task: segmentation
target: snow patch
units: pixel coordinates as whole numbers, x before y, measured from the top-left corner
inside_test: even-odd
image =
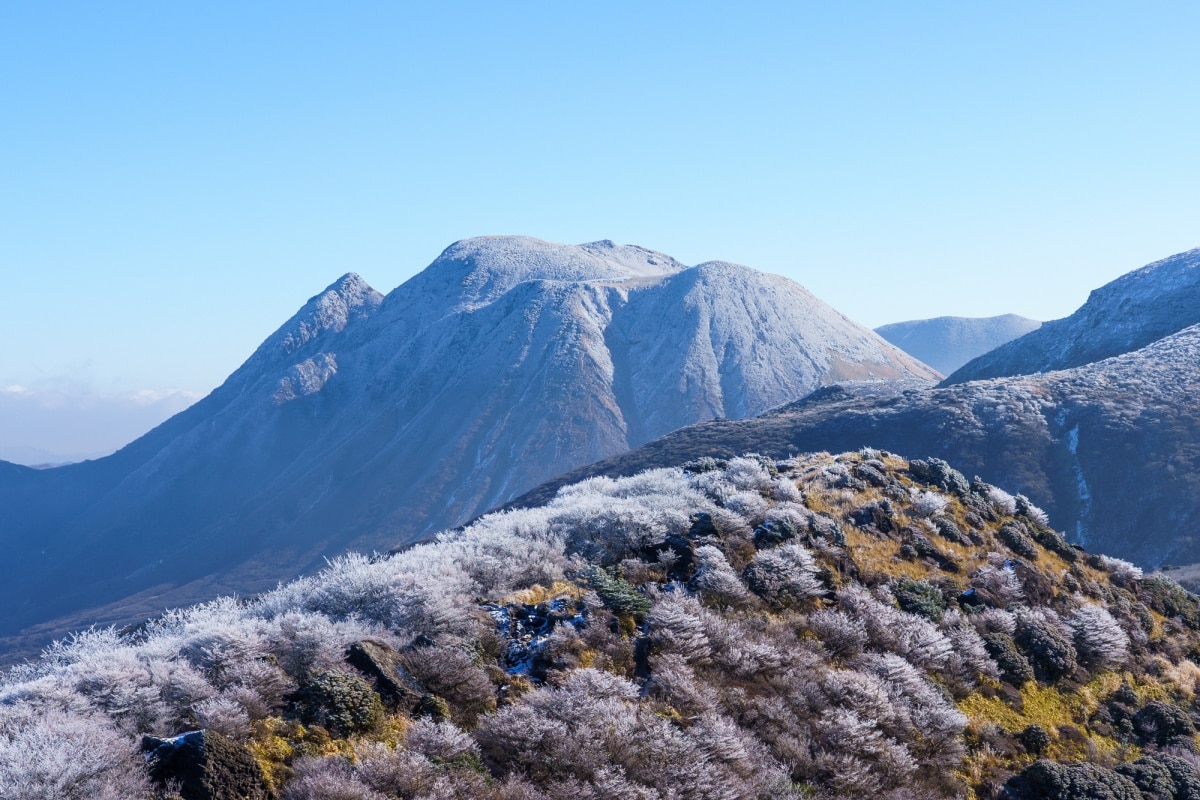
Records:
[[[321,353],[294,366],[289,370],[288,375],[281,379],[279,387],[272,398],[277,406],[300,397],[312,395],[320,391],[332,376],[338,372],[335,354]]]

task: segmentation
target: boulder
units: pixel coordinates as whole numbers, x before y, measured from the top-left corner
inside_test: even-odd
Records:
[[[246,747],[214,731],[197,730],[169,738],[143,737],[141,748],[146,758],[152,779],[162,785],[176,781],[182,800],[272,800],[273,794],[259,765]]]
[[[349,664],[371,679],[380,695],[389,705],[411,712],[418,711],[427,692],[405,665],[401,654],[386,644],[370,640],[364,640],[353,644],[347,649],[346,659]]]

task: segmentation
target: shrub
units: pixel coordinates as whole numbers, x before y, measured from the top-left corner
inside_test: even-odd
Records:
[[[1023,525],[1012,521],[1003,523],[997,532],[997,538],[1018,556],[1031,560],[1036,560],[1038,556],[1037,548],[1027,535],[1027,531]]]
[[[918,581],[907,578],[903,578],[892,585],[892,591],[901,609],[907,612],[919,615],[935,622],[940,621],[946,608],[946,604],[941,592],[937,587],[924,580]]]
[[[641,618],[650,610],[650,601],[633,586],[620,577],[612,575],[595,565],[589,565],[580,575],[583,581],[595,590],[604,606],[615,613]]]
[[[338,736],[371,730],[382,720],[384,712],[381,699],[368,682],[361,677],[344,672],[320,672],[313,676],[299,691],[297,697],[297,706],[302,718],[310,724],[319,724]]]
[[[1036,756],[1041,755],[1049,745],[1051,740],[1049,734],[1041,725],[1035,724],[1031,724],[1024,729],[1017,735],[1017,739],[1028,752]]]
[[[1138,597],[1153,609],[1169,617],[1178,617],[1192,629],[1200,629],[1200,599],[1166,576],[1152,576],[1138,582]]]
[[[818,576],[818,567],[811,554],[803,545],[792,542],[773,549],[758,552],[743,573],[746,584],[753,592],[776,607],[794,606],[825,594],[825,590]]]
[[[1129,778],[1098,765],[1088,763],[1062,764],[1040,760],[1024,770],[1006,786],[1010,797],[1035,798],[1039,800],[1144,800],[1137,787]]]
[[[1178,756],[1162,753],[1156,753],[1116,767],[1116,771],[1134,782],[1147,800],[1197,800],[1200,796],[1200,776],[1192,763]]]
[[[1034,670],[1028,659],[1020,652],[1011,637],[1003,633],[985,633],[982,638],[988,653],[996,663],[1001,672],[1001,677],[1007,682],[1018,687],[1034,678]]]
[[[1074,643],[1081,663],[1086,667],[1105,669],[1123,664],[1128,658],[1129,638],[1119,624],[1105,608],[1090,604],[1082,607],[1071,616],[1067,622],[1074,635]]]
[[[1040,680],[1053,682],[1072,675],[1077,667],[1077,655],[1074,647],[1052,621],[1025,614],[1018,618],[1018,628],[1014,641],[1028,657],[1034,668],[1035,673]]]
[[[1175,705],[1159,701],[1152,701],[1136,713],[1133,718],[1133,726],[1141,741],[1162,746],[1180,743],[1181,739],[1185,744],[1196,731],[1193,723],[1184,710]]]

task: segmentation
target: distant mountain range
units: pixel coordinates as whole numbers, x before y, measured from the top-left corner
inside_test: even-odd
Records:
[[[708,422],[677,431],[643,447],[568,474],[518,500],[522,504],[546,498],[560,485],[591,475],[620,475],[706,456],[727,457],[753,451],[777,458],[804,451],[881,448],[910,457],[937,456],[951,461],[968,473],[1025,494],[1049,513],[1052,523],[1082,545],[1152,566],[1200,562],[1200,392],[1200,293],[1196,286],[1199,251],[1189,251],[1136,271],[1094,292],[1086,305],[1068,319],[1049,323],[959,371],[937,389],[894,391],[848,387],[827,387],[798,402],[753,419]],[[1001,364],[1022,374],[963,383],[963,376],[988,365],[997,370]],[[1059,371],[1036,373],[1052,353],[1051,365],[1112,356]]]
[[[385,298],[351,273],[311,300],[209,396],[106,459],[39,471],[0,462],[0,545],[0,635],[11,635],[36,623],[25,644],[72,626],[130,620],[221,593],[261,591],[346,549],[390,549],[462,523],[556,475],[699,421],[752,416],[838,381],[899,379],[926,386],[941,376],[784,278],[717,261],[688,267],[661,253],[606,241],[571,247],[518,237],[462,240]]]
[[[1006,343],[1037,329],[1043,323],[1013,314],[985,318],[974,318],[949,316],[893,323],[874,329],[885,339],[921,361],[948,375],[972,360]]]
[[[1073,368],[1132,351],[1200,322],[1200,247],[1157,261],[1123,276],[1092,292],[1085,304],[1069,317],[1046,323],[1036,331],[980,356],[950,376],[946,384],[989,378]]]

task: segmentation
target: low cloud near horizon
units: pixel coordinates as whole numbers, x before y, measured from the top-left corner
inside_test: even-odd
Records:
[[[106,394],[84,386],[41,388],[13,384],[0,386],[0,460],[29,465],[61,463],[99,457],[113,452],[194,403],[202,397],[200,393],[178,390],[143,390]]]

